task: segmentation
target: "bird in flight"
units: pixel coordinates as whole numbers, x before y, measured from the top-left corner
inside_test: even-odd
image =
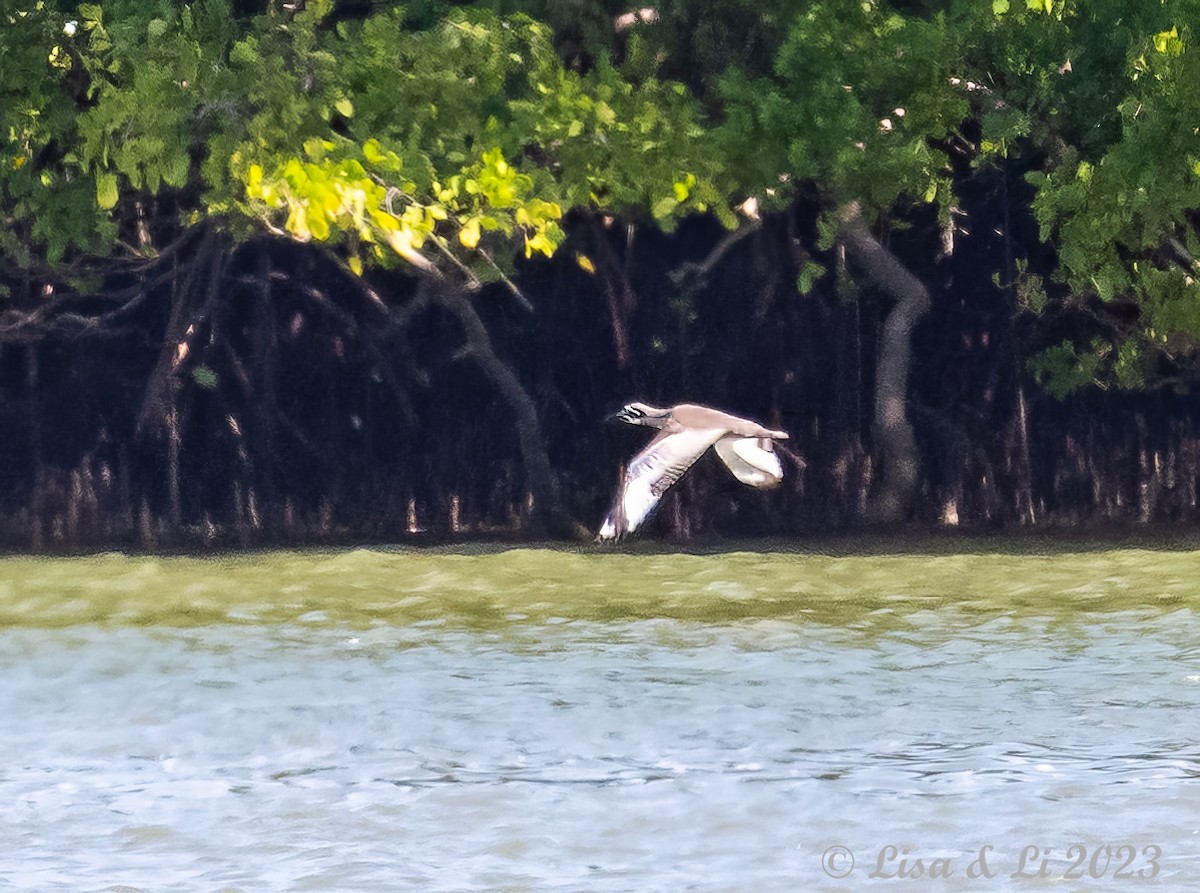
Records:
[[[645,448],[634,457],[622,473],[621,483],[612,508],[600,527],[598,541],[616,540],[636,530],[654,510],[663,495],[709,448],[714,446],[719,457],[740,482],[757,488],[768,489],[777,486],[783,478],[783,469],[772,442],[789,438],[786,432],[768,429],[752,421],[701,405],[683,404],[669,408],[658,408],[639,402],[626,404],[612,419],[658,429],[658,433]]]

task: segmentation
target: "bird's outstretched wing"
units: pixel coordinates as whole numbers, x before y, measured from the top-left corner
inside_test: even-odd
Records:
[[[601,526],[598,536],[599,541],[617,539],[637,529],[655,508],[662,496],[704,452],[726,434],[725,430],[691,429],[673,430],[667,429],[654,438],[630,463],[623,473],[622,481],[612,508]]]
[[[783,469],[778,457],[773,448],[772,439],[765,437],[739,437],[728,435],[718,440],[715,445],[716,451],[721,459],[737,479],[744,484],[763,489],[769,489],[780,484],[783,477]]]

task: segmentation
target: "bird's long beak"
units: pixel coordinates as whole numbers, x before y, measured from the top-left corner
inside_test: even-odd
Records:
[[[604,421],[607,423],[613,423],[623,421],[625,420],[625,411],[623,408],[604,417]]]

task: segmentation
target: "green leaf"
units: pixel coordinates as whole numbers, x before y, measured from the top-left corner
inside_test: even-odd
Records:
[[[370,138],[363,143],[363,156],[366,161],[371,164],[375,164],[383,160],[385,156],[378,140],[374,138]]]
[[[661,199],[654,203],[651,210],[652,216],[657,220],[662,220],[670,216],[680,204],[674,196],[669,196]]]
[[[996,15],[1002,15],[1008,12],[1010,8],[1010,0],[993,0],[993,13]]]
[[[824,276],[827,271],[824,266],[811,260],[806,260],[797,277],[797,288],[800,294],[806,296],[810,294],[817,281]]]
[[[340,114],[346,118],[351,118],[354,114],[354,105],[350,99],[343,97],[335,102],[335,107]]]
[[[111,210],[117,203],[119,196],[116,174],[105,171],[96,174],[96,195],[97,205],[104,210]]]
[[[1160,53],[1175,56],[1180,55],[1183,51],[1183,43],[1179,38],[1178,28],[1174,26],[1168,31],[1164,31],[1159,33],[1154,36],[1153,40],[1156,51]]]
[[[179,152],[166,159],[163,169],[163,179],[166,184],[174,188],[182,188],[187,185],[188,177],[190,170],[190,159],[185,153]]]
[[[192,369],[191,374],[194,381],[202,388],[209,390],[215,390],[218,384],[218,376],[212,368],[203,364],[199,364]]]

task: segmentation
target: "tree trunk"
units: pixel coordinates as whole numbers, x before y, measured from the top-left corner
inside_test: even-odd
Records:
[[[928,289],[872,235],[862,218],[859,203],[851,202],[841,210],[840,235],[849,252],[876,284],[894,296],[897,301],[883,325],[876,365],[874,420],[876,447],[880,468],[877,486],[866,511],[869,519],[882,524],[903,520],[911,509],[920,479],[921,461],[913,430],[907,411],[908,383],[912,362],[912,331],[931,305]]]

